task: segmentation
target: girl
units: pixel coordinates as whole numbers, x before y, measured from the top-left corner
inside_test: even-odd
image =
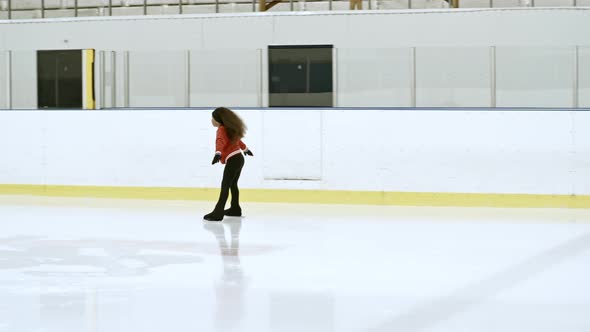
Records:
[[[253,154],[240,139],[244,136],[247,127],[239,116],[229,109],[224,107],[219,107],[214,110],[212,114],[212,126],[217,127],[216,142],[216,152],[212,164],[219,162],[226,164],[223,175],[220,195],[214,210],[203,218],[208,221],[221,221],[225,215],[230,216],[241,216],[242,212],[239,203],[239,195],[238,182],[244,163],[244,158],[241,152],[243,150],[246,155],[253,156]],[[232,196],[230,209],[223,211],[230,191]]]

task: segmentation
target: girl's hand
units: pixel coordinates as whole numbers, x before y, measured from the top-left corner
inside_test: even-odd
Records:
[[[215,154],[215,155],[212,161],[212,165],[218,163],[221,159],[221,154]]]
[[[253,154],[250,149],[246,149],[248,150],[244,151],[245,154],[251,156],[253,156]]]

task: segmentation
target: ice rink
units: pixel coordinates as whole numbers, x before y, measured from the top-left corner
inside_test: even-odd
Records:
[[[445,208],[318,205],[243,203],[245,218],[230,218],[221,223],[204,223],[200,218],[214,207],[212,202],[148,201],[0,196],[0,331],[15,332],[216,331],[382,331],[517,332],[590,331],[590,210]]]

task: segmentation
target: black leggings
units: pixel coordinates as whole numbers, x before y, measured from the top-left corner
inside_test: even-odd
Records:
[[[222,213],[224,209],[229,195],[229,191],[231,190],[232,199],[231,200],[231,208],[239,208],[239,194],[238,181],[241,174],[241,171],[244,165],[244,156],[240,153],[229,158],[226,162],[224,170],[219,199],[215,208],[215,212]]]

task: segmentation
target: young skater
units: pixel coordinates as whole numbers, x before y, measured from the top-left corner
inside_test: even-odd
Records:
[[[216,152],[212,164],[220,162],[225,165],[221,187],[221,192],[217,204],[212,212],[204,216],[204,219],[208,221],[221,221],[225,215],[230,216],[241,216],[242,212],[239,203],[239,195],[238,182],[244,163],[243,150],[246,155],[253,156],[253,154],[241,140],[245,133],[247,127],[239,116],[229,109],[224,107],[217,107],[212,114],[212,126],[217,127],[216,142]],[[231,189],[231,204],[229,209],[224,211],[225,205]]]

